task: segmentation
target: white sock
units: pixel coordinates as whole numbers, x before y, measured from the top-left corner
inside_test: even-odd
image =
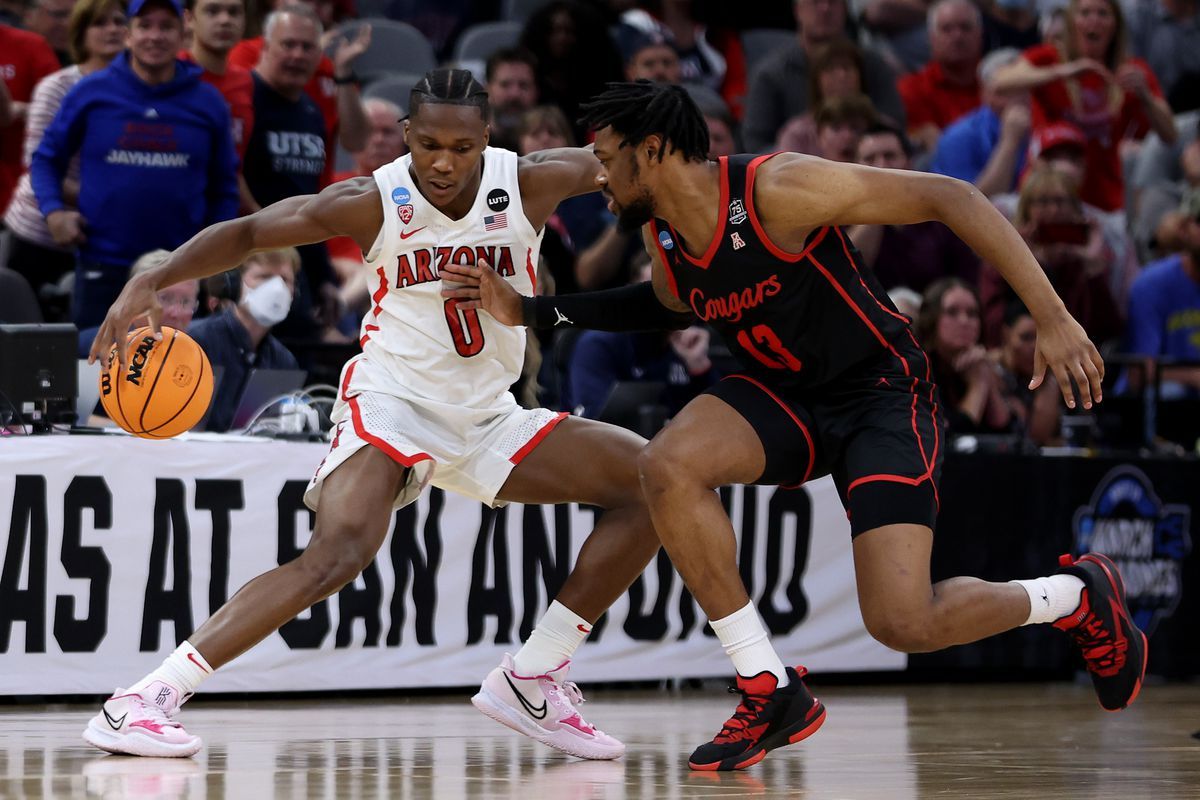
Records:
[[[546,613],[539,621],[529,638],[515,655],[513,659],[517,674],[528,677],[546,674],[569,660],[591,631],[593,625],[557,601],[551,603]]]
[[[1075,575],[1062,574],[1054,575],[1027,580],[1014,580],[1009,582],[1020,585],[1029,595],[1031,609],[1029,617],[1022,625],[1051,623],[1075,611],[1079,606],[1084,585],[1083,581]]]
[[[158,668],[128,689],[128,693],[140,693],[157,681],[161,681],[178,690],[180,694],[179,702],[186,699],[214,671],[201,654],[188,642],[184,641]]]
[[[711,626],[732,660],[736,672],[743,677],[749,678],[768,670],[778,679],[777,687],[787,686],[789,680],[784,665],[771,644],[763,624],[751,602],[741,609],[722,619],[709,621]]]

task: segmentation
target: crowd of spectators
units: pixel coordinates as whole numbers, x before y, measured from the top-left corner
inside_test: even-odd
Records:
[[[734,6],[696,0],[549,0],[514,21],[509,39],[484,53],[460,53],[455,45],[473,25],[494,22],[522,3],[396,2],[384,6],[389,17],[419,29],[443,64],[460,58],[490,90],[492,144],[524,153],[587,142],[577,108],[609,81],[644,79],[685,85],[708,121],[712,159],[737,152],[791,151],[882,168],[928,170],[971,182],[1013,222],[1069,309],[1106,355],[1177,359],[1164,374],[1170,392],[1200,398],[1200,326],[1200,0],[783,0]],[[3,279],[27,282],[46,321],[73,321],[87,338],[143,254],[171,250],[208,224],[375,169],[406,153],[401,126],[407,96],[383,91],[388,75],[359,76],[354,62],[372,49],[371,19],[355,24],[354,0],[274,1],[260,7],[233,0],[11,0],[0,7],[0,197]],[[1059,409],[1050,389],[1026,389],[1033,367],[1034,321],[998,273],[938,222],[907,226],[861,225],[849,230],[864,269],[871,269],[914,324],[935,365],[949,418],[960,433],[1020,433],[1043,445],[1059,436]],[[243,264],[239,274],[200,286],[198,297],[167,298],[197,314],[190,327],[217,351],[236,351],[239,361],[305,362],[315,345],[355,347],[359,317],[368,304],[360,251],[347,239]],[[524,398],[599,417],[615,384],[642,379],[662,382],[667,414],[731,365],[723,345],[700,328],[670,336],[541,336]],[[566,201],[546,225],[539,285],[561,293],[619,286],[644,277],[640,237],[619,230],[598,195]],[[276,313],[286,293],[285,317],[266,320],[267,295]],[[396,74],[409,70],[396,53]]]

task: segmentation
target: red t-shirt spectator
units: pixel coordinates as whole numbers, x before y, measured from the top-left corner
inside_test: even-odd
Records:
[[[1114,109],[1110,101],[1109,83],[1098,73],[1087,71],[1071,79],[1078,87],[1076,103],[1066,80],[1056,80],[1033,90],[1031,110],[1034,129],[1061,120],[1073,121],[1087,136],[1085,179],[1080,194],[1082,200],[1106,211],[1121,210],[1124,206],[1124,185],[1119,148],[1120,140],[1127,138],[1141,139],[1151,130],[1150,121],[1141,103],[1133,93],[1124,92],[1119,109]],[[1044,67],[1061,63],[1061,56],[1054,45],[1041,45],[1025,51],[1022,57],[1034,66]],[[1162,91],[1156,78],[1145,62],[1135,57],[1125,62],[1144,72],[1150,92],[1161,99]]]
[[[898,82],[898,90],[905,106],[909,130],[916,130],[927,124],[933,124],[939,129],[944,129],[961,117],[979,107],[981,103],[980,88],[976,78],[968,85],[961,85],[948,81],[940,64],[932,61],[919,71],[902,77]]]
[[[334,82],[334,64],[328,56],[322,55],[316,71],[305,87],[306,92],[315,102],[323,115],[326,131],[326,151],[328,155],[325,169],[321,176],[320,185],[324,187],[334,182],[333,167],[335,158],[339,121],[337,93],[337,86]],[[240,41],[230,52],[229,63],[252,71],[259,62],[263,47],[262,36]]]
[[[228,65],[225,73],[221,76],[206,69],[201,76],[202,80],[218,89],[229,106],[232,119],[234,143],[240,163],[244,159],[246,147],[253,129],[254,114],[253,97],[253,80],[249,70],[238,66]],[[182,51],[178,54],[179,58],[192,63],[196,63],[188,51]]]
[[[16,103],[29,103],[38,81],[61,68],[57,58],[49,45],[41,36],[0,24],[0,71],[12,101]],[[23,153],[25,129],[23,117],[0,129],[0,214],[7,207],[17,182],[24,170]]]

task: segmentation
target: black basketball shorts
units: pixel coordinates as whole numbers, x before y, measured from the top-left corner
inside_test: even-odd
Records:
[[[848,370],[832,383],[806,393],[804,398],[743,374],[730,375],[707,391],[739,412],[755,430],[766,454],[765,470],[756,483],[794,488],[813,478],[831,473],[851,525],[852,537],[884,525],[906,523],[934,528],[939,504],[938,487],[945,446],[945,424],[935,385],[931,383],[928,358],[911,337],[906,337],[876,359]]]

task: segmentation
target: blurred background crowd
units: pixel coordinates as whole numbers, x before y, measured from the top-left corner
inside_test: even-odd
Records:
[[[611,80],[641,79],[684,84],[706,116],[713,158],[738,152],[792,151],[878,167],[932,171],[974,183],[1014,223],[1071,311],[1110,361],[1106,396],[1141,409],[1145,391],[1182,409],[1180,430],[1163,434],[1191,451],[1200,427],[1200,0],[765,0],[751,4],[695,0],[262,0],[0,0],[0,266],[0,322],[69,321],[79,327],[81,356],[123,282],[207,225],[380,167],[405,153],[401,119],[415,80],[438,64],[470,68],[490,91],[492,144],[524,153],[587,142],[577,107]],[[849,235],[930,352],[953,432],[1050,446],[1078,435],[1142,438],[1125,420],[1065,419],[1052,381],[1033,393],[1034,321],[997,273],[938,222],[908,226],[857,226]],[[161,292],[167,324],[189,330],[226,370],[297,367],[327,383],[358,346],[358,324],[369,303],[361,254],[352,241],[339,241],[256,256],[231,274]],[[702,326],[667,335],[576,332],[531,337],[526,375],[515,389],[520,401],[613,420],[650,434],[691,398],[734,367],[728,350]],[[564,294],[646,280],[649,266],[638,236],[620,231],[597,194],[563,203],[546,228],[538,287]]]

